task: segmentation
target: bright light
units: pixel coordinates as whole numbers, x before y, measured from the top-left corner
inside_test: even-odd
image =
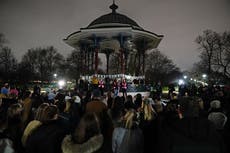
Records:
[[[183,85],[184,84],[184,80],[180,79],[178,82],[179,85]]]
[[[208,76],[205,74],[203,74],[202,77],[205,78]]]
[[[185,76],[183,76],[184,79],[188,79],[187,78],[186,74]]]
[[[190,78],[191,82],[193,79],[194,78]]]
[[[66,84],[64,80],[59,80],[58,83],[59,87],[61,88]]]
[[[57,76],[56,72],[53,76],[56,78]]]

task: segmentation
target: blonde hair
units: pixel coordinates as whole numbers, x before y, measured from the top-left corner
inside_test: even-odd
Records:
[[[132,128],[135,122],[137,115],[134,109],[131,109],[127,111],[124,117],[125,128],[130,129]]]
[[[157,113],[156,112],[153,108],[150,103],[147,103],[143,101],[142,104],[142,110],[144,114],[144,120],[145,120],[149,121],[155,119],[155,115],[153,115]]]
[[[43,119],[43,112],[45,108],[49,106],[49,104],[47,103],[42,103],[38,108],[35,113],[35,120],[42,121]]]

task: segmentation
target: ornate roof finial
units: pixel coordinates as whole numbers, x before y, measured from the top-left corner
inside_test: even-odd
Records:
[[[119,7],[115,4],[115,0],[113,0],[113,3],[110,7],[111,10],[112,8],[112,13],[116,13],[116,9]]]

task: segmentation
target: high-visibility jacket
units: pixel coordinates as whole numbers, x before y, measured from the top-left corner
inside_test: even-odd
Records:
[[[95,77],[93,77],[92,80],[92,84],[97,85],[98,83],[98,79]]]
[[[99,81],[98,87],[100,88],[104,88],[104,82],[103,81]]]
[[[122,89],[127,89],[127,83],[126,82],[122,82],[121,87],[122,85]]]

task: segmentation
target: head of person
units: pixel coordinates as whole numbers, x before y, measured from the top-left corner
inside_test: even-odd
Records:
[[[214,100],[210,102],[210,106],[209,111],[217,111],[221,109],[221,102],[218,100]]]
[[[24,93],[22,98],[24,99],[30,97],[31,96],[31,92],[28,90],[26,91],[24,92],[26,93]]]
[[[21,104],[17,103],[18,104],[13,104],[8,108],[7,113],[7,118],[8,126],[15,124],[21,123],[22,119],[22,116],[23,108]]]
[[[192,97],[182,97],[184,98],[180,98],[179,101],[180,110],[183,116],[183,117],[188,118],[199,117],[200,109],[201,111],[201,106],[199,100],[196,99],[198,98]]]
[[[40,110],[38,110],[36,115],[36,119],[44,123],[45,122],[52,121],[50,120],[55,120],[59,117],[58,116],[59,111],[57,106],[55,105],[50,105],[46,103],[39,106]]]
[[[97,117],[96,113],[87,113],[85,114],[84,114],[80,121],[80,122],[74,132],[72,136],[72,138],[73,142],[81,144],[85,142],[91,138],[92,137],[101,134],[100,123],[98,116]]]
[[[157,113],[163,112],[164,109],[162,104],[159,100],[159,102],[156,102],[154,105],[154,107]]]
[[[135,110],[133,109],[129,109],[126,113],[123,118],[124,126],[126,129],[131,129],[137,126],[138,124],[137,114]]]
[[[101,98],[101,94],[99,90],[97,89],[96,88],[93,92],[93,94],[92,98],[95,99],[100,99]]]
[[[44,108],[43,115],[43,122],[50,121],[50,120],[54,120],[58,119],[58,115],[59,111],[57,106],[55,105],[49,105],[48,107]]]
[[[136,101],[142,101],[142,96],[139,92],[136,96]]]
[[[133,97],[130,95],[129,94],[126,98],[126,102],[133,102]]]
[[[43,120],[42,117],[44,109],[50,105],[47,103],[42,103],[37,109],[35,113],[35,115],[34,119],[39,121]]]
[[[5,88],[9,88],[9,84],[7,83],[5,83],[4,86]]]
[[[156,113],[152,106],[150,102],[151,102],[150,99],[144,99],[142,105],[142,109],[144,116],[144,120],[150,121],[154,119],[155,119],[156,115],[155,117]]]
[[[113,101],[113,103],[111,109],[111,115],[113,120],[115,120],[119,119],[123,116],[125,109],[124,103],[121,97],[117,96]]]

